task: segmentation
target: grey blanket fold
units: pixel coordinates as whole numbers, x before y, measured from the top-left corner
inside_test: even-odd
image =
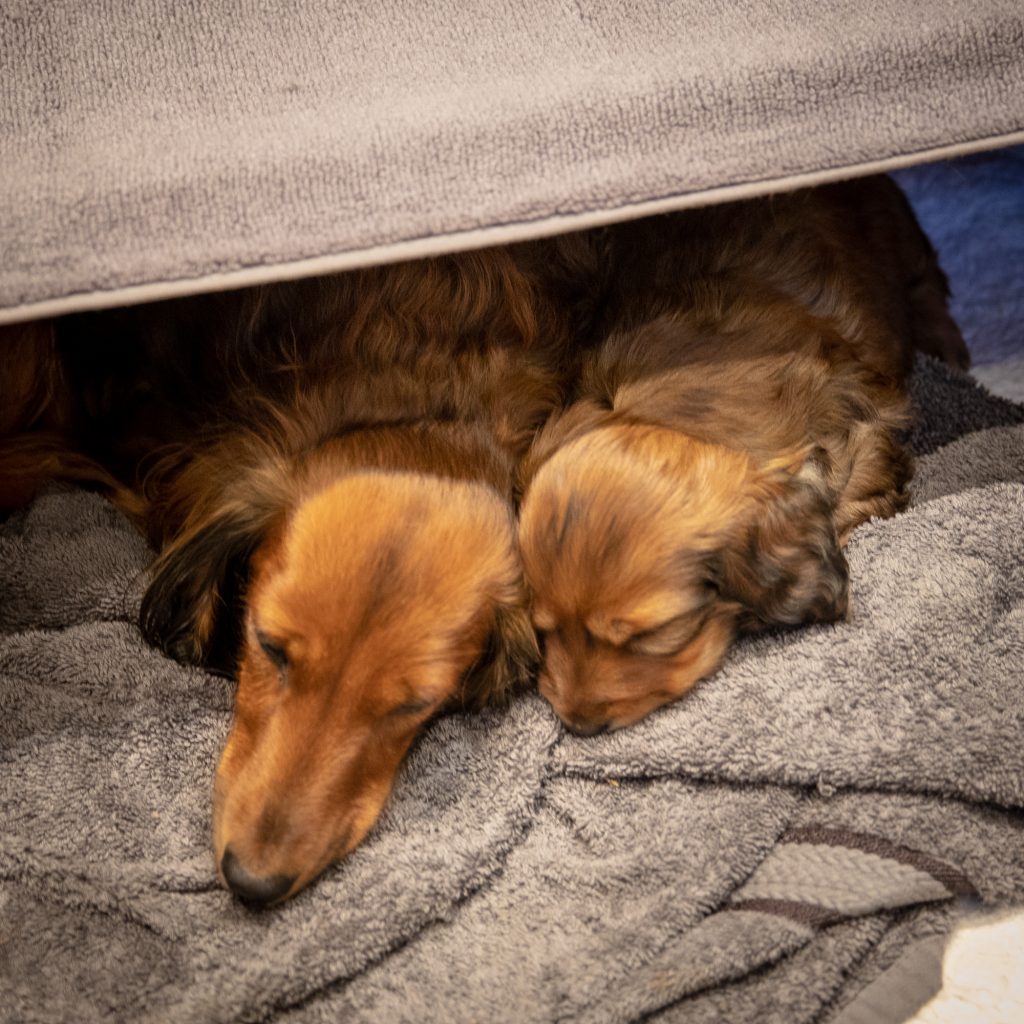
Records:
[[[1024,130],[1024,13],[1018,0],[840,2],[747,0],[714,4],[636,0],[627,4],[533,0],[517,4],[309,0],[298,7],[276,1],[166,4],[166,0],[5,0],[0,15],[0,320],[156,297],[170,288],[183,292],[407,257],[557,230],[654,208],[705,202],[719,191],[760,192],[865,166],[895,166],[916,158],[1008,142]]]
[[[920,458],[915,507],[895,519],[866,524],[850,540],[854,617],[847,623],[748,638],[694,694],[628,730],[583,741],[565,734],[542,700],[527,694],[506,711],[442,718],[420,740],[378,825],[356,853],[282,908],[253,915],[216,885],[209,837],[211,774],[230,716],[231,684],[170,662],[144,646],[134,621],[148,553],[129,527],[103,500],[83,492],[53,490],[0,528],[0,1019],[14,1021],[635,1021],[810,1022],[838,1012],[912,943],[949,932],[964,902],[1020,903],[1024,894],[1024,409],[991,399],[967,378],[922,361],[915,376]]]

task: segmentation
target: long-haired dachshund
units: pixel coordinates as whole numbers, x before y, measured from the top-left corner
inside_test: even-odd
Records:
[[[499,702],[529,678],[538,658],[515,536],[513,485],[515,465],[561,396],[573,301],[559,290],[574,277],[572,241],[469,253],[333,277],[9,330],[6,337],[20,369],[5,377],[9,439],[0,454],[0,495],[8,505],[23,503],[46,476],[92,479],[141,524],[159,553],[142,606],[141,625],[147,639],[177,658],[233,671],[238,681],[233,725],[216,772],[214,854],[222,877],[235,894],[265,905],[289,897],[362,840],[382,809],[406,750],[431,717],[445,709]]]
[[[890,516],[905,506],[912,462],[899,437],[908,415],[903,384],[914,346],[965,366],[968,352],[946,309],[947,283],[903,196],[889,179],[877,178],[629,225],[615,235],[609,254],[614,284],[605,300],[605,338],[585,356],[574,402],[550,420],[525,463],[519,538],[535,624],[544,641],[540,689],[569,728],[584,735],[627,725],[681,695],[718,667],[739,630],[841,619],[848,608],[848,573],[842,548],[851,530],[872,516]]]

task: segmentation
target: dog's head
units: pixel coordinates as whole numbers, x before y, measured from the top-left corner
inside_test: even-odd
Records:
[[[276,516],[243,515],[230,503],[187,543],[162,558],[162,571],[191,584],[179,591],[178,613],[187,634],[189,623],[204,625],[213,586],[209,565],[189,562],[195,553],[216,549],[219,535],[226,551],[214,566],[229,567],[232,551],[248,553],[249,578],[244,601],[234,720],[215,778],[214,851],[223,880],[240,896],[261,905],[289,897],[362,841],[381,811],[407,749],[433,715],[444,709],[496,702],[527,677],[536,660],[536,642],[527,611],[510,505],[485,484],[406,472],[348,471],[326,484],[298,496]]]
[[[741,452],[695,440],[670,429],[608,420],[606,425],[576,434],[536,469],[522,503],[519,536],[524,568],[533,603],[532,617],[542,639],[541,691],[569,728],[585,735],[627,725],[681,695],[719,666],[738,628],[836,619],[846,613],[848,572],[832,524],[828,487],[815,455],[800,451],[759,466]]]

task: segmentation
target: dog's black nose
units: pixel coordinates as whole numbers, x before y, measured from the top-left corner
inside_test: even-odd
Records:
[[[232,892],[245,902],[257,906],[264,906],[283,896],[288,892],[295,880],[295,876],[275,875],[264,878],[254,877],[245,870],[230,848],[226,848],[222,858],[221,869],[224,877]]]

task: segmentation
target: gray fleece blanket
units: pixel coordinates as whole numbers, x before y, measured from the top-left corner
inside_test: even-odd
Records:
[[[0,14],[0,321],[355,266],[502,241],[849,174],[852,169],[883,168],[1024,139],[1024,9],[1018,0],[734,0],[730,2],[557,0],[415,2],[411,0],[216,0],[3,0]]]
[[[922,361],[913,380],[921,418],[911,440],[921,455],[912,509],[894,519],[857,529],[849,545],[854,612],[850,622],[749,638],[692,695],[626,731],[586,740],[565,734],[543,701],[527,694],[506,711],[439,719],[413,750],[382,819],[356,853],[281,909],[252,914],[216,885],[210,844],[210,780],[230,718],[231,683],[167,661],[144,645],[134,622],[149,552],[111,505],[82,491],[53,491],[0,526],[0,1015],[3,1021],[303,1022],[364,1021],[717,1021],[798,1024],[838,1015],[912,945],[948,933],[965,903],[1024,902],[1024,408],[991,397],[965,377]]]

